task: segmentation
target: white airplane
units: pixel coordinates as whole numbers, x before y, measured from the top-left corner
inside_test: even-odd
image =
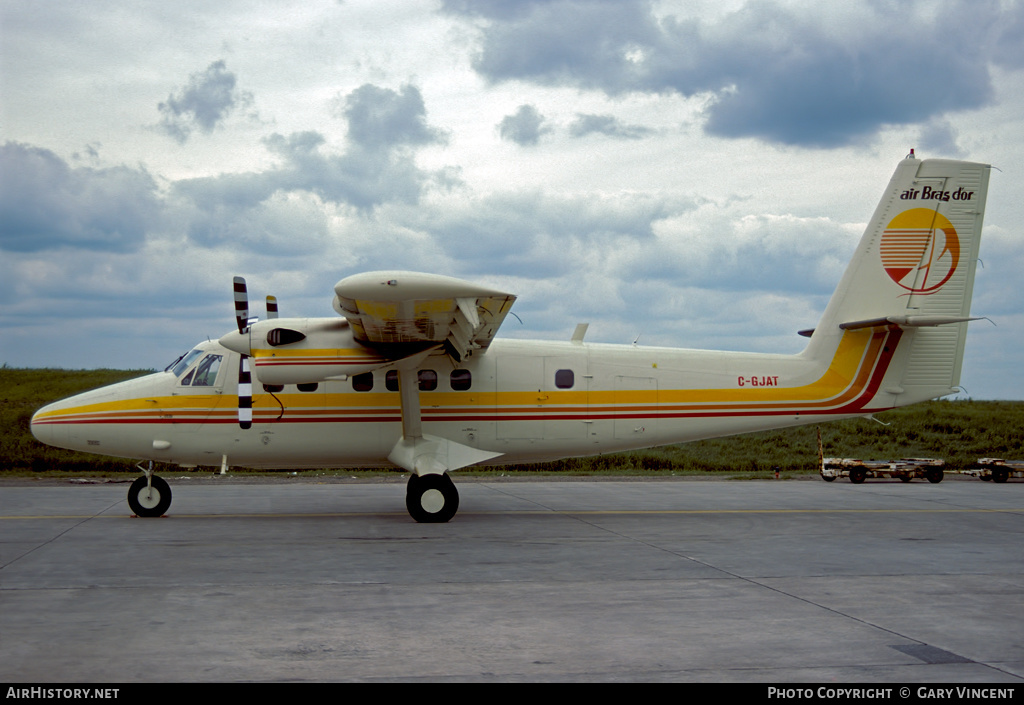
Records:
[[[516,296],[446,276],[397,271],[365,273],[343,279],[335,285],[335,318],[278,318],[274,300],[265,321],[250,320],[244,279],[235,278],[236,329],[215,342],[203,342],[162,372],[81,394],[39,409],[30,423],[35,438],[54,446],[150,462],[128,492],[129,505],[138,516],[161,516],[170,507],[171,488],[153,473],[153,461],[189,466],[284,468],[396,466],[409,472],[406,506],[416,522],[446,522],[456,514],[460,498],[448,472],[473,465],[534,462],[628,450],[865,415],[954,393],[958,388],[979,245],[990,166],[960,161],[915,159],[912,151],[898,166],[832,298],[803,351],[796,355],[728,352],[584,343],[584,324],[565,342],[499,340],[494,337]]]

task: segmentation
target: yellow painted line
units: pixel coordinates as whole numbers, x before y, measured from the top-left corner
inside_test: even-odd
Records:
[[[738,510],[587,510],[580,511],[558,510],[559,514],[700,514],[878,514],[882,513],[903,514],[935,514],[958,513],[1008,513],[1024,512],[1024,509],[1005,509],[854,509],[760,509]]]
[[[609,515],[685,515],[806,514],[936,514],[1019,513],[1024,512],[1024,508],[1004,508],[1000,509],[749,509],[723,510],[709,509],[652,510],[537,510],[460,511],[457,516],[526,515],[592,516]],[[311,513],[274,513],[184,514],[172,513],[160,518],[165,519],[289,518],[333,518],[379,516],[409,516],[403,511],[367,511],[361,512]],[[127,514],[108,513],[97,515],[46,515],[0,516],[0,520],[119,519],[140,519]]]
[[[118,513],[114,512],[97,515],[36,515],[14,516],[0,516],[0,520],[63,520],[106,519],[137,519],[147,521],[151,521],[155,519],[211,519],[234,518],[332,518],[352,516],[399,516],[408,517],[407,512],[358,512],[336,513],[284,514],[182,514],[173,513],[157,518],[145,518],[125,513]]]

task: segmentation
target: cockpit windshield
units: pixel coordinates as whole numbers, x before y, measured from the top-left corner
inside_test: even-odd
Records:
[[[203,351],[199,349],[193,349],[181,357],[164,371],[170,371],[178,378],[199,356],[203,354]]]

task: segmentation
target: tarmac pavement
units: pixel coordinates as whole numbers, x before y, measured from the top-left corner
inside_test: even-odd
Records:
[[[996,484],[953,476],[941,483],[685,480],[491,481],[458,478],[462,508],[448,525],[414,524],[404,509],[404,483],[231,482],[231,476],[200,481],[167,475],[175,497],[164,519],[130,518],[125,484],[0,487],[0,683],[444,681],[847,683],[1006,683],[1024,685],[1024,482]]]

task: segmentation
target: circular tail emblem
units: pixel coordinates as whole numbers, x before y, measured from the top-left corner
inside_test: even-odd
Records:
[[[880,247],[882,264],[887,274],[896,284],[912,293],[929,294],[938,290],[951,278],[958,266],[960,257],[960,243],[956,230],[948,219],[933,209],[918,208],[905,211],[893,218],[883,232]]]

